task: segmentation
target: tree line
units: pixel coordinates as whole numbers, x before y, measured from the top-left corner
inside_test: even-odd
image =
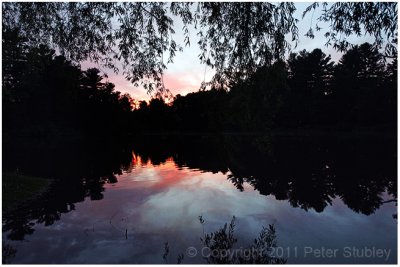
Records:
[[[43,45],[32,47],[15,31],[3,31],[3,128],[43,134],[47,132],[62,131],[75,131],[97,135],[123,133],[178,131],[197,132],[240,131],[265,131],[271,129],[277,129],[341,127],[349,128],[375,125],[394,128],[396,124],[397,94],[397,57],[388,63],[384,57],[372,44],[366,43],[358,45],[347,51],[336,64],[318,48],[310,52],[305,50],[291,54],[286,61],[279,60],[261,67],[244,79],[239,80],[229,87],[202,90],[184,95],[177,95],[167,104],[160,94],[148,102],[142,101],[132,110],[134,100],[127,94],[122,94],[115,90],[115,85],[104,79],[99,70],[95,68],[84,70],[62,56],[56,56],[55,51]]]
[[[95,68],[90,68],[86,70],[82,70],[79,65],[73,63],[62,56],[57,56],[55,51],[44,45],[36,47],[29,46],[23,38],[15,31],[3,31],[3,37],[2,42],[3,46],[2,57],[3,75],[2,79],[3,105],[3,126],[5,130],[29,135],[36,134],[42,135],[86,133],[99,135],[114,133],[121,131],[128,131],[129,125],[127,121],[131,114],[132,98],[127,94],[122,94],[115,90],[115,84],[105,81],[99,70]]]
[[[340,128],[369,127],[373,126],[382,127],[395,127],[396,123],[397,97],[397,58],[389,62],[385,62],[384,57],[374,46],[368,43],[355,46],[346,52],[337,63],[333,62],[330,56],[325,54],[319,49],[315,49],[311,52],[304,50],[297,53],[292,53],[286,61],[279,60],[272,64],[258,68],[254,74],[226,89],[201,90],[184,96],[176,95],[171,103],[166,103],[162,98],[153,98],[149,103],[142,101],[137,109],[133,111],[134,119],[143,131],[264,131],[270,129],[319,128]]]

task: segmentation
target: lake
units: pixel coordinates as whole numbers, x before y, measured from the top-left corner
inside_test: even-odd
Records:
[[[48,190],[39,197],[3,214],[3,243],[13,248],[17,253],[8,262],[21,264],[32,263],[93,263],[176,263],[179,255],[183,255],[182,263],[204,263],[213,251],[205,249],[200,240],[207,233],[215,232],[235,217],[234,234],[238,241],[228,253],[237,252],[251,244],[263,228],[273,224],[276,230],[276,245],[270,255],[287,259],[287,263],[397,263],[397,162],[396,137],[384,134],[352,134],[276,135],[234,135],[136,136],[126,140],[101,140],[61,142],[27,138],[24,142],[3,142],[3,170],[14,171],[51,179],[52,183]]]

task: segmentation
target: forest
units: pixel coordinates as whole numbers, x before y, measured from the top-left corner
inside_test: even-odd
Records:
[[[309,15],[317,11],[316,20],[311,20],[306,36],[312,40],[317,32],[322,32],[326,42],[313,50],[292,52],[299,41],[299,20],[294,14],[298,7],[291,2],[277,3],[260,2],[248,3],[189,2],[157,3],[136,2],[118,3],[57,3],[3,3],[2,34],[2,65],[3,127],[5,134],[16,135],[122,135],[138,133],[177,132],[252,132],[288,129],[309,129],[396,128],[397,92],[397,3],[316,3],[312,3],[303,10],[301,20],[306,21]],[[191,45],[195,33],[198,37],[199,61],[216,73],[209,82],[199,85],[199,90],[188,94],[164,97],[168,91],[163,82],[163,74],[178,52]],[[101,69],[106,68],[122,75],[135,86],[140,86],[154,98],[147,102],[119,93]],[[321,52],[324,45],[344,54],[338,62],[333,62],[330,56]],[[349,37],[371,36],[370,43],[351,43]],[[81,63],[86,60],[96,64],[98,68],[82,70]],[[177,41],[175,33],[181,26],[181,41]],[[326,23],[327,27],[322,29],[320,23]]]
[[[397,89],[397,57],[389,60],[371,44],[367,43],[355,46],[347,51],[338,62],[334,62],[318,48],[311,51],[304,50],[297,53],[291,53],[286,60],[276,60],[259,68],[252,74],[225,87],[208,90],[201,89],[183,96],[178,94],[171,101],[167,101],[159,94],[148,102],[133,99],[127,94],[120,94],[114,84],[109,82],[99,69],[93,68],[82,70],[80,66],[60,55],[45,45],[32,47],[15,31],[4,31],[3,39],[3,129],[15,135],[49,135],[53,134],[72,135],[120,135],[142,133],[183,132],[255,132],[288,129],[336,129],[373,128],[396,129]]]
[[[121,95],[112,83],[104,82],[99,70],[94,68],[83,71],[79,66],[67,60],[62,56],[56,56],[55,52],[44,45],[32,48],[26,45],[16,32],[3,32],[3,125],[5,133],[9,132],[22,135],[37,135],[41,136],[55,134],[74,135],[87,133],[91,134],[95,132],[100,134],[127,130],[128,121],[132,112],[130,95]]]
[[[145,131],[218,131],[238,132],[249,131],[265,131],[273,129],[343,129],[362,128],[374,126],[395,128],[396,121],[397,77],[397,58],[390,62],[385,62],[381,53],[368,43],[364,43],[351,49],[345,53],[338,63],[334,63],[330,57],[317,48],[310,52],[304,50],[298,53],[292,53],[286,61],[277,61],[272,64],[261,67],[252,75],[243,81],[239,82],[226,90],[202,90],[182,96],[176,95],[172,103],[166,103],[160,98],[152,99],[149,104],[141,102],[138,109],[133,110],[134,120],[138,121]]]

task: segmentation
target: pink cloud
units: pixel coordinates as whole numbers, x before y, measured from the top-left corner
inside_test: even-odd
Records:
[[[122,75],[113,73],[109,74],[108,75],[108,81],[114,83],[115,85],[115,89],[120,92],[124,94],[124,93],[128,93],[132,97],[137,100],[149,100],[151,97],[146,91],[143,87],[137,87],[135,86]]]
[[[199,90],[200,87],[202,82],[203,82],[203,78],[199,77],[196,73],[188,71],[181,71],[183,72],[169,73],[167,72],[164,76],[164,81],[165,87],[169,89],[174,95],[180,94],[182,95]]]
[[[180,95],[185,95],[188,93],[198,91],[201,85],[204,80],[204,75],[199,73],[195,71],[185,71],[173,72],[167,70],[163,78],[165,87],[169,89],[173,95],[182,94]],[[149,100],[151,97],[142,86],[135,87],[132,83],[126,80],[122,75],[112,73],[108,73],[108,81],[114,83],[116,86],[116,90],[121,92],[130,94],[134,99],[141,100]],[[211,75],[210,72],[206,74],[206,82],[210,79]]]

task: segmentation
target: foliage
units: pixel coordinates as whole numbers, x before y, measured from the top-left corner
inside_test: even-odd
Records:
[[[203,238],[200,239],[203,246],[207,248],[212,252],[209,256],[204,258],[208,264],[281,264],[286,263],[285,259],[273,256],[273,249],[277,247],[275,226],[271,225],[268,227],[263,227],[262,231],[260,232],[259,237],[254,240],[254,243],[245,248],[246,249],[241,248],[242,253],[235,253],[234,245],[238,240],[234,237],[235,225],[235,217],[234,215],[229,225],[226,224],[218,230],[209,234],[205,234]],[[203,225],[205,222],[201,217],[199,222]]]
[[[320,124],[328,120],[327,115],[329,111],[330,100],[332,92],[331,80],[333,76],[334,64],[330,56],[325,55],[320,49],[314,49],[311,53],[304,50],[290,55],[288,61],[288,77],[291,90],[287,106],[289,114],[284,114],[287,116],[282,120],[291,120],[287,122],[290,125],[295,125]]]
[[[3,211],[6,212],[12,208],[23,202],[31,200],[36,196],[41,193],[43,193],[50,183],[48,179],[37,177],[27,176],[16,173],[3,173],[2,177],[3,195],[2,199],[3,201]]]
[[[388,78],[385,74],[385,69],[392,65],[385,66],[382,54],[370,44],[365,43],[359,46],[357,46],[345,53],[337,65],[335,71],[335,75],[333,79],[334,92],[333,96],[335,99],[335,111],[341,120],[345,119],[350,120],[358,124],[373,124],[386,123],[389,121],[394,121],[396,105],[394,100],[397,94],[397,87],[393,85],[388,85]]]
[[[366,43],[349,49],[338,63],[334,64],[328,56],[318,49],[291,54],[286,62],[282,60],[256,68],[254,72],[225,90],[210,89],[192,93],[185,96],[178,95],[168,104],[161,96],[153,98],[149,103],[143,101],[132,111],[134,100],[127,94],[123,95],[94,68],[82,71],[79,66],[61,56],[56,56],[55,51],[43,45],[36,47],[30,47],[26,38],[21,37],[18,31],[5,30],[7,38],[3,38],[3,120],[5,128],[27,133],[50,134],[68,129],[90,135],[115,135],[119,133],[175,131],[204,132],[237,131],[263,131],[279,128],[316,128],[337,126],[350,128],[375,125],[395,125],[397,104],[397,60],[385,63],[384,56],[371,44]]]
[[[200,30],[198,34],[200,37],[199,45],[201,49],[200,58],[201,62],[215,68],[216,72],[211,83],[214,87],[221,88],[225,88],[231,84],[250,76],[261,66],[271,65],[274,60],[282,59],[286,51],[290,49],[290,45],[284,36],[291,33],[292,41],[296,41],[298,37],[298,30],[296,26],[297,20],[293,18],[293,14],[296,9],[293,3],[286,3],[274,4],[265,2],[241,3],[211,3],[200,4]]]
[[[103,134],[120,131],[124,131],[128,129],[126,122],[130,117],[132,99],[126,95],[122,95],[114,89],[114,84],[107,82],[103,82],[104,77],[100,76],[98,69],[90,69],[83,71],[76,65],[62,56],[55,56],[55,51],[45,46],[33,47],[26,46],[26,41],[16,32],[7,32],[8,38],[3,40],[3,76],[2,85],[4,89],[3,94],[4,128],[18,130],[20,134],[25,131],[32,133],[39,132],[51,134],[53,130],[74,129],[81,132],[97,132],[97,134]]]
[[[229,91],[221,90],[209,90],[190,93],[185,96],[177,95],[172,103],[167,104],[159,101],[159,105],[143,105],[133,112],[143,131],[186,131],[190,132],[251,131],[263,131],[280,128],[348,128],[371,127],[375,125],[385,125],[392,128],[396,125],[397,91],[397,60],[385,63],[384,56],[371,44],[365,43],[350,49],[345,53],[339,62],[335,64],[330,57],[317,48],[310,52],[305,50],[291,54],[287,62],[278,61],[271,65],[259,68],[246,79],[231,87]]]
[[[264,130],[274,127],[277,119],[286,101],[288,91],[287,76],[284,62],[279,61],[269,67],[265,66],[259,69],[243,83],[238,86],[234,86],[230,93],[230,110],[232,115],[226,118],[233,130]],[[237,127],[238,125],[243,127]]]
[[[253,74],[258,68],[269,65],[283,58],[285,52],[290,51],[290,45],[285,37],[290,35],[293,42],[297,44],[298,38],[297,20],[293,16],[295,9],[294,3],[275,3],[257,2],[253,3],[205,2],[194,3],[132,2],[122,3],[80,2],[76,3],[46,2],[35,3],[19,2],[2,3],[3,11],[3,33],[20,29],[21,36],[27,41],[27,45],[37,47],[42,43],[58,51],[68,60],[79,62],[90,60],[117,71],[121,63],[124,76],[136,85],[142,82],[147,92],[153,92],[156,87],[158,92],[165,92],[162,75],[168,64],[172,62],[177,51],[181,51],[183,45],[190,45],[189,25],[194,26],[200,39],[198,44],[201,51],[199,56],[200,62],[215,68],[215,74],[210,84],[214,88],[224,89]],[[397,2],[389,3],[336,3],[329,6],[325,2],[319,20],[330,24],[326,34],[328,44],[341,51],[347,50],[350,45],[344,38],[352,34],[359,36],[365,33],[373,35],[376,47],[380,47],[386,42],[386,50],[388,57],[396,53],[397,31]],[[174,39],[178,18],[183,23],[184,44],[177,44]],[[314,3],[305,10],[305,14],[318,7],[319,3]],[[314,36],[311,29],[307,36]]]
[[[233,246],[237,243],[238,239],[234,237],[236,217],[234,215],[228,227],[227,223],[220,229],[214,232],[205,234],[204,229],[205,220],[203,216],[199,216],[199,220],[203,227],[203,235],[200,239],[203,247],[201,251],[210,251],[209,255],[203,255],[203,259],[206,260],[207,264],[282,264],[287,263],[285,259],[273,256],[274,250],[277,246],[275,226],[271,225],[267,228],[263,227],[258,237],[254,239],[254,243],[244,248],[236,248]],[[169,246],[167,241],[164,246],[163,260],[168,263],[167,259],[169,252]],[[177,264],[181,264],[184,258],[183,254],[179,254],[177,260]]]
[[[331,45],[336,49],[343,52],[354,46],[346,40],[350,35],[354,34],[358,37],[368,34],[374,37],[375,41],[373,47],[380,49],[385,43],[385,56],[394,57],[397,52],[397,2],[340,2],[329,5],[325,1],[322,5],[322,14],[318,17],[318,21],[328,23],[330,28],[324,34],[327,40],[326,45]],[[303,18],[309,12],[318,8],[320,4],[316,2],[307,7],[303,14]],[[314,37],[312,27],[307,34],[310,38]],[[317,24],[315,28],[319,31],[322,30]]]

